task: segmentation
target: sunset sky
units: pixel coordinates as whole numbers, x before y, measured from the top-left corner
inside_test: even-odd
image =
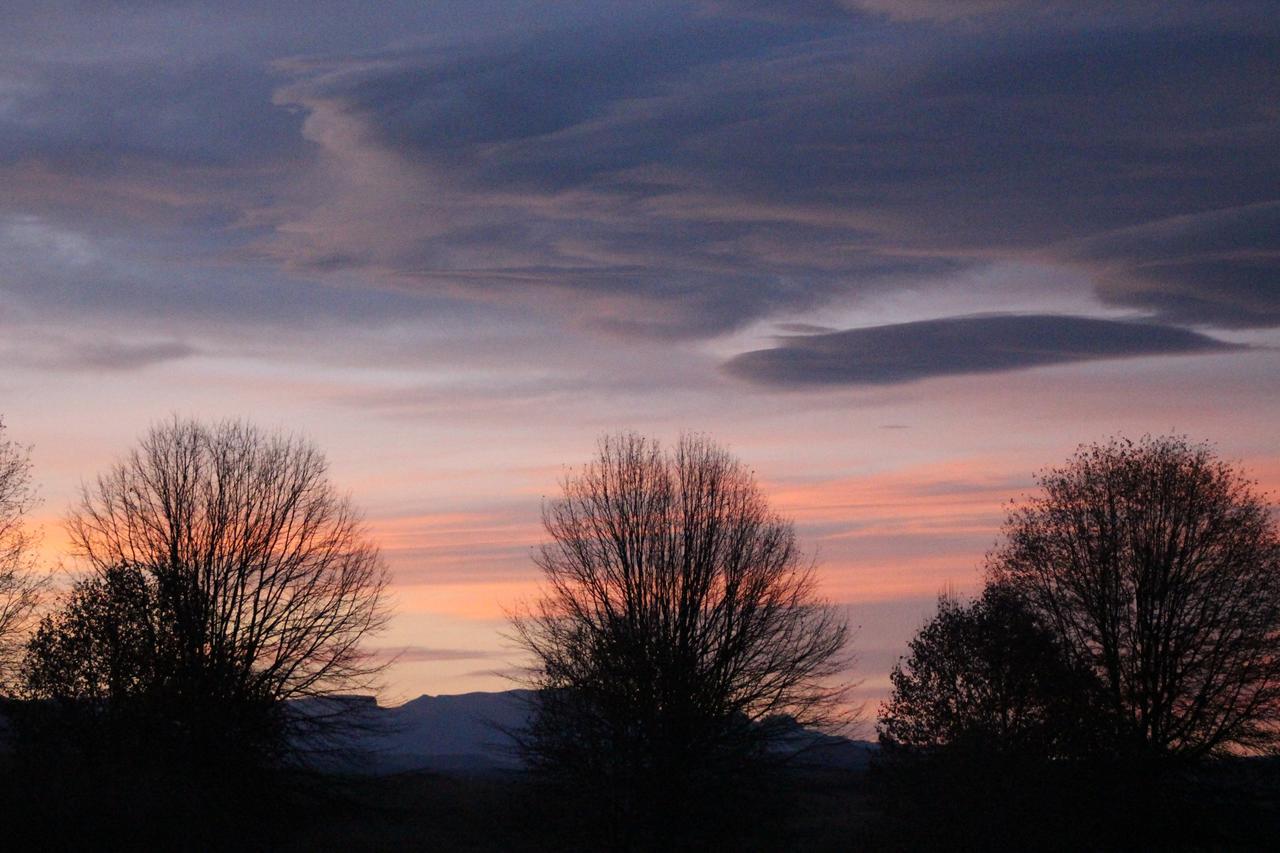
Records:
[[[32,445],[46,555],[69,570],[58,520],[79,487],[165,416],[236,417],[307,434],[329,454],[333,478],[364,510],[394,572],[395,620],[377,645],[400,652],[384,700],[508,687],[503,613],[536,593],[540,506],[569,466],[590,458],[600,433],[627,428],[672,441],[683,431],[706,431],[754,468],[765,491],[820,561],[825,594],[851,612],[864,697],[883,695],[890,666],[943,589],[973,591],[1007,505],[1081,442],[1169,431],[1212,442],[1270,490],[1280,489],[1280,22],[1276,2],[1031,0],[743,0],[591,2],[215,2],[7,0],[0,44],[0,404],[9,437]]]

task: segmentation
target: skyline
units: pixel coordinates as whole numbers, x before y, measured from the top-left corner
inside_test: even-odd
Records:
[[[1173,432],[1213,443],[1274,494],[1280,480],[1274,425],[1280,412],[1280,108],[1280,26],[1269,3],[1028,3],[724,2],[695,4],[395,3],[351,10],[346,4],[20,3],[0,39],[0,318],[7,368],[0,376],[0,410],[13,440],[32,445],[48,555],[61,552],[56,520],[81,481],[97,474],[170,413],[301,431],[329,455],[333,480],[363,508],[392,568],[397,616],[379,646],[408,649],[389,677],[388,699],[502,687],[501,609],[533,593],[539,509],[565,467],[587,461],[599,434],[625,427],[673,441],[682,430],[705,431],[756,470],[766,494],[821,562],[825,595],[850,606],[863,696],[883,696],[889,668],[945,587],[972,592],[1009,500],[1031,489],[1035,470],[1062,463],[1079,442]]]

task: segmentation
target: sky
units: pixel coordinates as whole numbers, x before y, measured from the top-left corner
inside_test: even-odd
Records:
[[[629,428],[670,442],[686,431],[706,432],[741,458],[820,564],[823,591],[856,625],[858,695],[872,702],[886,693],[889,670],[942,591],[974,592],[1008,506],[1080,443],[1152,433],[1209,441],[1273,493],[1280,482],[1280,16],[1275,1],[838,0],[302,2],[119,0],[7,0],[0,55],[0,409],[10,438],[30,445],[43,502],[36,514],[50,570],[74,573],[59,520],[79,488],[168,415],[239,419],[307,435],[328,453],[333,480],[362,508],[392,570],[396,617],[374,645],[393,655],[383,701],[505,687],[517,658],[503,637],[506,613],[536,596],[540,508],[603,433]]]

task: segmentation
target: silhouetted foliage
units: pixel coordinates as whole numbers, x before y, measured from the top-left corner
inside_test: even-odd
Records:
[[[947,749],[970,750],[980,755],[1001,752],[1045,759],[1081,756],[1094,750],[1098,687],[1091,672],[1076,666],[1068,659],[1051,631],[1008,589],[989,585],[979,599],[967,605],[952,597],[941,597],[937,612],[909,644],[909,655],[891,670],[892,696],[880,709],[878,732],[884,750],[929,753]]]
[[[23,669],[23,680],[31,696],[82,700],[85,707],[96,712],[107,710],[109,699],[119,706],[158,688],[165,679],[160,673],[173,664],[173,620],[163,613],[154,581],[136,566],[128,564],[108,567],[101,574],[77,582],[60,610],[45,617],[29,642]]]
[[[1238,757],[1275,745],[1280,681],[1280,544],[1266,503],[1240,474],[1214,457],[1209,448],[1172,437],[1082,447],[1066,466],[1040,474],[1041,494],[1012,509],[1002,546],[988,558],[988,589],[969,607],[947,600],[911,644],[910,657],[893,671],[894,694],[881,711],[881,754],[873,773],[885,820],[884,846],[966,849],[1208,849],[1255,845],[1280,826],[1275,800],[1277,768]],[[1210,764],[1164,761],[1218,756]]]
[[[312,445],[291,436],[264,434],[243,423],[203,424],[176,421],[154,428],[138,448],[85,491],[67,523],[74,546],[91,571],[74,589],[62,610],[46,618],[30,644],[24,668],[26,692],[41,707],[58,707],[73,720],[94,722],[80,734],[91,737],[102,720],[110,722],[113,742],[120,743],[119,726],[130,725],[140,738],[166,754],[195,762],[237,760],[270,763],[284,756],[297,740],[299,726],[317,727],[333,721],[319,715],[288,713],[286,701],[366,687],[379,668],[359,645],[384,622],[382,597],[387,578],[376,548],[368,542],[356,513],[327,481],[325,459]]]
[[[1280,732],[1280,539],[1267,504],[1240,472],[1216,458],[1209,447],[1166,437],[1083,446],[1066,465],[1039,474],[1040,493],[1014,508],[1004,528],[1004,544],[988,560],[991,580],[1014,591],[1055,634],[1073,661],[1095,673],[1112,728],[1112,750],[1134,758],[1198,757],[1274,747]]]
[[[43,577],[37,574],[32,553],[32,537],[25,525],[25,517],[35,503],[36,497],[31,482],[31,464],[27,450],[4,437],[5,425],[0,419],[0,694],[11,691],[29,626],[45,585]]]
[[[847,623],[816,597],[813,566],[802,558],[791,524],[771,512],[748,470],[706,438],[686,437],[670,452],[640,436],[625,434],[602,439],[596,459],[564,480],[562,496],[544,507],[544,525],[550,538],[535,558],[545,577],[544,595],[535,610],[514,619],[516,639],[535,659],[533,686],[539,689],[535,718],[521,745],[533,767],[600,797],[619,828],[666,832],[720,809],[717,792],[763,784],[756,772],[779,755],[779,740],[796,732],[796,723],[812,727],[833,721],[842,691],[829,682],[846,664]]]
[[[876,788],[892,829],[887,833],[902,842],[902,849],[929,847],[956,849],[1076,849],[1096,831],[1091,775],[1078,759],[1092,757],[1098,745],[1098,690],[1092,672],[1072,664],[1050,630],[1008,589],[989,585],[978,599],[968,604],[942,596],[936,613],[910,642],[908,655],[891,670],[892,694],[881,707],[878,727],[881,749],[875,764]]]
[[[134,564],[113,566],[76,584],[59,610],[45,617],[29,643],[22,673],[28,696],[39,700],[38,713],[28,715],[28,734],[38,736],[43,751],[55,746],[98,764],[148,766],[182,755],[192,763],[240,766],[278,755],[288,739],[286,707],[265,693],[252,693],[252,686],[234,694],[213,692],[212,678],[192,671],[184,656],[184,643],[172,603],[155,579]]]

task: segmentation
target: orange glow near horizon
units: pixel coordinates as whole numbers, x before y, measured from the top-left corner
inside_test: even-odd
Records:
[[[856,640],[863,657],[858,694],[877,700],[887,688],[886,671],[941,590],[969,593],[978,588],[984,554],[995,544],[1010,501],[1034,490],[1032,473],[1044,464],[1060,464],[1066,454],[1032,463],[1027,450],[1006,454],[957,455],[932,461],[911,460],[899,465],[886,458],[869,471],[862,461],[830,466],[830,475],[795,476],[783,459],[760,471],[760,486],[774,509],[795,522],[802,545],[817,561],[823,597],[852,610],[853,618],[873,621]],[[386,634],[373,640],[376,648],[411,651],[389,669],[387,696],[403,700],[418,694],[508,688],[512,653],[501,636],[508,613],[536,599],[540,579],[530,554],[545,537],[540,522],[540,495],[555,496],[564,467],[548,463],[523,467],[508,494],[495,491],[506,482],[496,473],[429,478],[412,466],[370,471],[362,480],[357,498],[384,495],[368,518],[368,531],[381,548],[392,572],[390,599],[395,614]],[[29,521],[42,532],[38,557],[64,584],[75,566],[57,507],[67,505],[47,499]],[[1280,489],[1280,457],[1264,456],[1235,460],[1272,498]],[[466,487],[461,509],[446,509],[450,492]],[[428,484],[419,500],[413,500],[415,482]]]

